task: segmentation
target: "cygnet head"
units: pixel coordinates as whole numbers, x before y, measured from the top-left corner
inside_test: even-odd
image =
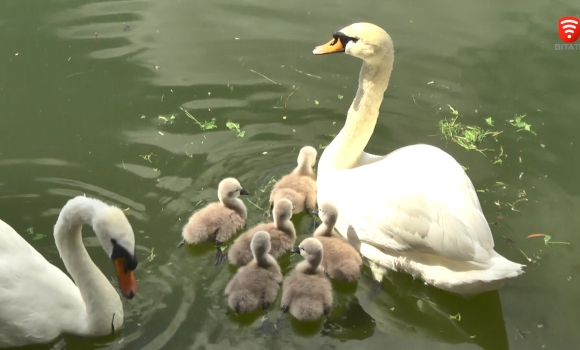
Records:
[[[238,180],[234,178],[224,178],[220,183],[218,189],[218,197],[221,202],[230,201],[237,198],[241,195],[249,195],[249,192],[247,190],[243,189]]]
[[[273,214],[275,222],[282,222],[287,221],[291,219],[293,210],[294,208],[292,202],[286,198],[282,198],[274,203]]]
[[[329,202],[323,202],[318,209],[322,222],[326,225],[330,227],[334,227],[337,221],[338,214],[338,210],[336,206],[333,204]]]
[[[312,52],[317,55],[343,52],[350,55],[360,58],[366,61],[371,61],[375,59],[384,59],[385,56],[393,56],[394,51],[392,39],[386,31],[376,25],[369,23],[362,22],[352,24],[338,31],[333,34],[333,39],[327,43],[316,47]]]
[[[250,246],[253,256],[257,260],[265,256],[269,253],[271,248],[270,235],[267,231],[258,231],[253,235]]]
[[[309,168],[313,168],[315,164],[317,155],[317,152],[315,148],[311,146],[304,146],[300,151],[297,160],[298,165],[306,164]]]
[[[291,252],[295,253],[299,253],[312,267],[317,267],[320,263],[322,259],[323,249],[321,242],[317,239],[309,237],[303,240],[298,247],[291,248]]]

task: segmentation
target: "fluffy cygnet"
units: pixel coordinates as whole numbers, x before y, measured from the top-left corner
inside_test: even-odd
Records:
[[[220,183],[218,189],[218,194],[219,202],[211,203],[193,214],[183,228],[182,233],[183,241],[177,246],[180,247],[185,243],[195,244],[211,242],[215,242],[217,251],[216,256],[216,264],[223,260],[222,251],[220,245],[227,240],[239,230],[244,227],[247,216],[247,210],[242,200],[238,198],[241,195],[249,195],[249,192],[242,188],[238,180],[231,178],[225,178]]]
[[[277,259],[284,254],[291,250],[296,240],[296,232],[293,224],[291,220],[292,214],[292,203],[287,199],[282,199],[274,205],[274,222],[261,223],[250,229],[238,237],[228,251],[228,258],[231,264],[238,266],[244,266],[252,260],[252,254],[250,248],[250,243],[255,233],[259,231],[265,231],[269,233],[271,238],[271,246],[270,255]]]
[[[317,239],[322,243],[324,253],[321,265],[330,278],[346,282],[354,282],[360,275],[360,269],[362,265],[362,259],[358,251],[347,241],[343,238],[333,233],[338,215],[338,211],[335,205],[325,202],[319,208],[319,212],[322,220],[322,224],[318,226],[313,235]]]
[[[279,266],[277,262],[269,253],[271,248],[270,233],[263,231],[259,231],[254,234],[251,242],[251,251],[253,256],[253,260],[245,266],[241,267],[225,289],[225,293],[228,297],[228,306],[237,313],[247,313],[252,312],[261,307],[266,314],[270,304],[274,302],[279,291],[279,285],[282,281],[283,277]]]
[[[281,306],[284,312],[288,311],[297,319],[303,321],[313,321],[319,319],[323,314],[328,316],[333,303],[331,284],[329,280],[325,275],[323,269],[319,266],[323,256],[323,248],[321,242],[314,238],[305,238],[298,247],[293,248],[293,252],[300,254],[306,259],[299,263],[287,278],[283,281],[283,292]]]
[[[272,210],[274,203],[283,198],[289,199],[294,206],[293,213],[296,214],[305,210],[308,214],[313,216],[317,214],[316,206],[317,200],[316,196],[317,192],[316,174],[314,172],[313,168],[316,162],[317,153],[316,149],[310,146],[305,146],[300,151],[297,160],[297,167],[290,173],[284,176],[276,183],[271,192],[270,197],[270,210]]]

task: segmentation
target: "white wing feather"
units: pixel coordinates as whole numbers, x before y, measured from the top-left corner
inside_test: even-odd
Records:
[[[325,186],[321,183],[330,179],[335,189],[338,183],[344,183],[339,193],[323,192],[323,198],[335,198],[331,200],[340,204],[339,214],[352,225],[361,240],[374,246],[400,251],[410,251],[435,254],[453,260],[471,262],[485,266],[490,259],[488,251],[494,247],[492,234],[486,221],[471,182],[463,170],[450,156],[436,148],[425,145],[416,145],[402,148],[384,157],[366,155],[360,158],[364,166],[352,169],[330,171],[321,181],[320,189],[325,192]]]
[[[16,346],[27,343],[29,339],[37,339],[42,342],[49,341],[60,335],[64,326],[60,321],[73,322],[83,316],[79,311],[86,308],[79,290],[72,280],[58,268],[51,264],[6,223],[0,219],[0,348],[7,345]],[[55,310],[58,310],[58,317],[55,317]]]

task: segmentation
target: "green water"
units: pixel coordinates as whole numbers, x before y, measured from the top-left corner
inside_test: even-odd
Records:
[[[580,196],[578,175],[579,51],[556,51],[558,17],[580,14],[580,6],[536,0],[515,4],[497,0],[475,4],[463,1],[430,2],[338,1],[141,1],[3,0],[0,9],[0,215],[51,262],[63,269],[51,235],[59,210],[69,197],[85,193],[130,210],[126,213],[135,230],[138,249],[138,296],[124,303],[126,317],[123,332],[101,339],[64,338],[66,349],[262,349],[480,349],[573,349],[578,342],[580,267],[578,260]],[[340,128],[356,89],[360,60],[344,55],[312,56],[313,47],[329,40],[334,31],[356,21],[370,21],[388,30],[395,42],[395,66],[368,153],[383,154],[413,143],[428,143],[443,148],[465,166],[477,190],[485,213],[492,226],[497,251],[512,261],[527,264],[526,273],[496,291],[470,300],[437,291],[405,275],[391,274],[377,295],[366,278],[353,287],[334,285],[335,302],[331,317],[335,332],[324,334],[321,325],[303,326],[284,314],[279,331],[273,334],[262,328],[259,314],[245,317],[226,316],[226,300],[222,292],[235,270],[226,264],[214,268],[212,247],[176,249],[182,226],[193,210],[215,199],[218,181],[232,175],[251,191],[248,225],[258,223],[267,201],[269,181],[292,169],[301,145],[325,146]],[[461,112],[460,122],[504,132],[483,144],[494,151],[481,155],[442,138],[438,121],[452,117],[448,104]],[[84,238],[93,260],[113,280],[115,271],[87,226]],[[217,128],[204,131],[179,108],[186,108],[201,122],[215,118]],[[507,121],[523,114],[534,133],[520,132]],[[310,220],[302,214],[294,218],[300,241],[306,237]],[[546,246],[541,238],[525,238],[532,233],[549,233],[553,240],[572,243]],[[286,274],[301,258],[288,255],[279,261]],[[244,138],[225,127],[227,120],[240,124]],[[275,306],[269,315],[274,320],[282,315]],[[26,229],[48,236],[37,240]],[[493,164],[503,148],[502,163]],[[491,116],[493,128],[484,121]]]

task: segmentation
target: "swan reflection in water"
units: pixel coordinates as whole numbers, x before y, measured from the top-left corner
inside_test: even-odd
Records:
[[[351,307],[355,309],[361,307],[375,322],[377,331],[404,336],[417,337],[432,341],[451,344],[473,343],[484,349],[509,349],[509,345],[498,291],[490,291],[468,298],[437,289],[407,275],[402,273],[390,273],[386,275],[381,284],[372,279],[370,271],[365,264],[365,271],[361,276],[355,293],[358,303],[352,303]],[[335,337],[331,332],[328,336]]]

